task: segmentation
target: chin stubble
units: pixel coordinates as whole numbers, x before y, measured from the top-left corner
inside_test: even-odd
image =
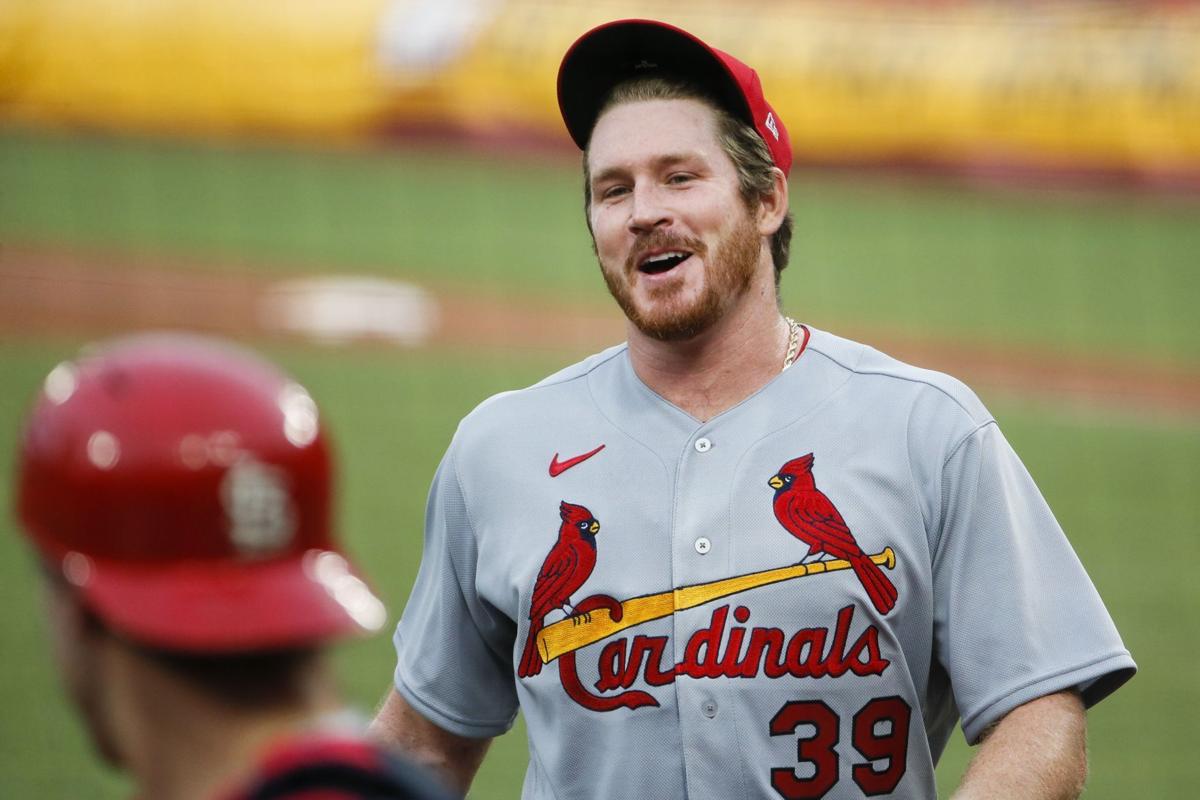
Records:
[[[729,306],[749,289],[760,252],[760,237],[748,219],[735,227],[718,245],[711,263],[706,259],[707,251],[702,242],[671,237],[661,233],[653,234],[635,245],[624,267],[624,274],[615,276],[601,266],[601,271],[610,292],[627,317],[643,334],[660,341],[683,341],[694,337],[718,321]],[[633,296],[632,286],[639,274],[635,263],[647,249],[685,249],[706,261],[707,273],[700,297],[688,304],[677,296],[682,290],[678,284],[656,287],[649,293],[654,305],[644,313],[638,308]]]

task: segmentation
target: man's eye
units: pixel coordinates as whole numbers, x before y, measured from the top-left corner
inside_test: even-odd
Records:
[[[668,183],[678,185],[687,183],[694,179],[693,175],[689,173],[674,173],[668,177]]]
[[[615,185],[603,189],[600,194],[601,199],[610,199],[621,196],[628,192],[628,187],[621,185]]]

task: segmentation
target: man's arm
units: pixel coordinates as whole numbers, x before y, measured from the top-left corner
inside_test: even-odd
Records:
[[[435,725],[415,710],[392,688],[370,726],[370,734],[378,740],[401,749],[414,761],[435,771],[462,794],[466,794],[492,740],[488,738],[469,738],[450,733]]]
[[[1041,697],[1014,709],[985,734],[977,753],[971,761],[959,788],[952,800],[999,800],[1003,798],[1038,800],[1075,800],[1082,792],[1087,774],[1086,719],[1084,707],[1077,691],[1070,690]]]

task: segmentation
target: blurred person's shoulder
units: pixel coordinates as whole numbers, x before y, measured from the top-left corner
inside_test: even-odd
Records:
[[[249,779],[232,792],[221,796],[219,800],[280,800],[319,797],[329,800],[353,800],[395,798],[410,800],[449,800],[456,797],[429,772],[397,753],[360,735],[320,733],[309,733],[290,737],[272,743],[263,754]]]

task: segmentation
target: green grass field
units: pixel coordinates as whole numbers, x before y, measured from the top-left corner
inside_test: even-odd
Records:
[[[176,254],[237,269],[372,272],[449,285],[486,285],[507,292],[534,292],[609,304],[592,259],[582,220],[581,181],[574,158],[518,156],[507,159],[402,150],[318,154],[302,149],[235,148],[36,135],[0,131],[0,242],[45,242],[143,255]],[[1132,194],[1089,195],[1024,191],[974,192],[949,185],[799,174],[790,180],[796,225],[793,264],[784,276],[784,305],[825,328],[863,324],[971,341],[1004,341],[1045,346],[1069,354],[1108,352],[1144,360],[1200,363],[1193,305],[1200,292],[1198,204]]]
[[[536,292],[601,305],[609,302],[595,273],[580,216],[576,168],[569,159],[505,161],[427,151],[315,152],[101,140],[0,131],[0,243],[93,250],[238,270],[373,272],[447,286],[494,287],[498,293]],[[785,276],[785,307],[828,328],[872,326],[984,343],[1014,341],[1066,354],[1117,355],[1200,368],[1200,342],[1192,304],[1199,295],[1197,205],[1132,195],[973,191],[948,185],[866,178],[796,175],[792,182],[798,232],[793,265]],[[1194,680],[1200,628],[1199,536],[1200,421],[1187,417],[1071,408],[979,387],[1048,498],[1097,584],[1142,672],[1091,714],[1092,798],[1190,797],[1200,772],[1185,750],[1199,733],[1200,685]],[[296,344],[264,348],[313,390],[339,443],[341,528],[394,614],[401,609],[419,557],[421,514],[432,471],[460,416],[491,392],[530,383],[579,354],[555,351],[497,353],[330,350]],[[7,515],[0,519],[0,702],[0,796],[120,798],[130,787],[96,764],[57,687],[42,635],[33,566]],[[9,509],[16,424],[44,373],[81,344],[75,339],[0,338],[0,504]],[[392,667],[391,643],[381,638],[343,648],[338,667],[348,695],[369,709],[387,687]],[[472,797],[517,797],[526,754],[520,729],[496,743]],[[957,736],[938,771],[943,795],[954,785],[970,752]]]

